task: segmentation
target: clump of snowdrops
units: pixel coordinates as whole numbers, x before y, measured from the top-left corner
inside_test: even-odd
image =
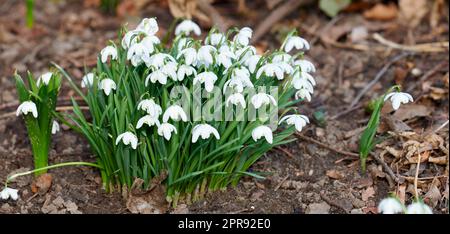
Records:
[[[390,101],[392,105],[393,110],[398,110],[401,104],[405,104],[414,101],[412,96],[409,93],[401,92],[400,86],[397,85],[392,87],[382,96],[372,101],[373,110],[367,126],[362,135],[360,141],[359,145],[359,149],[361,164],[362,171],[365,172],[366,166],[366,160],[372,149],[377,143],[375,139],[377,129],[380,123],[381,111],[386,101]]]
[[[407,206],[407,207],[403,204],[401,202],[398,197],[394,196],[392,196],[382,200],[379,204],[378,208],[378,212],[382,214],[433,214],[432,209],[424,203],[421,199],[417,198],[416,201]]]
[[[142,179],[147,187],[153,177],[166,174],[167,200],[175,205],[179,199],[196,200],[206,192],[225,188],[229,185],[236,185],[241,177],[246,175],[262,178],[261,174],[249,170],[250,166],[274,146],[288,143],[294,139],[290,137],[296,130],[300,132],[310,119],[297,110],[296,104],[303,100],[310,101],[316,83],[310,73],[316,72],[314,65],[303,58],[304,51],[309,49],[308,41],[291,32],[278,50],[261,54],[249,43],[252,35],[252,29],[245,27],[241,29],[231,29],[225,34],[213,28],[203,40],[196,39],[201,35],[200,27],[191,20],[185,20],[176,26],[171,45],[164,45],[156,35],[159,28],[155,18],[146,18],[132,31],[123,30],[120,44],[111,42],[100,52],[96,68],[82,78],[81,90],[64,70],[60,70],[89,107],[89,115],[83,113],[78,103],[73,99],[74,114],[68,116],[75,124],[74,128],[86,137],[101,169],[103,185],[106,190],[129,189],[137,178]]]

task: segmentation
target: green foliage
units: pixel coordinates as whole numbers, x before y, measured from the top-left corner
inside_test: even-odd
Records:
[[[60,75],[56,73],[53,73],[47,85],[42,80],[39,86],[29,71],[27,78],[29,86],[27,87],[20,75],[16,74],[14,75],[16,82],[16,87],[20,102],[23,103],[27,101],[31,101],[35,104],[37,112],[37,118],[30,113],[23,116],[28,132],[29,138],[32,146],[32,150],[34,158],[35,169],[39,169],[48,165],[48,155],[50,143],[53,120],[53,113],[56,107],[56,101],[61,84],[61,79]],[[46,170],[41,171],[37,171],[35,175],[38,175],[46,172]]]
[[[319,3],[319,8],[325,13],[329,16],[332,17],[336,16],[339,12],[347,7],[351,2],[351,0],[320,0]]]
[[[34,19],[33,15],[34,5],[34,0],[26,0],[26,23],[27,27],[31,28],[33,25]]]

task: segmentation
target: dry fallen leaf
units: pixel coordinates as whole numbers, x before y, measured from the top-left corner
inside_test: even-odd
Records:
[[[197,1],[195,0],[168,0],[170,12],[176,18],[186,18],[191,19],[192,17],[195,13],[197,5]]]
[[[398,10],[396,5],[392,3],[387,5],[386,5],[379,3],[372,7],[371,9],[367,10],[363,13],[363,16],[368,19],[375,20],[381,20],[385,21],[392,20],[396,18],[398,14]]]
[[[403,184],[397,187],[399,188],[396,191],[396,195],[399,199],[402,204],[405,204],[406,190],[406,186],[407,185]]]
[[[31,189],[33,193],[45,194],[48,191],[52,184],[52,175],[48,173],[45,173],[36,178],[33,182],[31,186]]]
[[[334,179],[338,180],[343,178],[344,177],[342,173],[336,170],[328,170],[327,172],[326,170],[326,175],[331,178]]]
[[[374,196],[375,194],[374,188],[371,186],[369,187],[362,192],[361,197],[363,201],[368,201],[369,199],[370,198]]]
[[[423,200],[433,208],[435,208],[441,199],[442,197],[442,195],[438,187],[440,186],[440,183],[438,179],[436,178],[434,178],[427,193],[425,194]]]
[[[161,183],[167,177],[167,173],[162,173],[161,175],[153,178],[149,187],[147,191],[142,189],[143,180],[137,179],[133,184],[127,200],[126,205],[127,209],[132,213],[137,214],[160,214],[165,213],[168,209],[169,205],[165,197],[165,186]]]
[[[428,116],[431,114],[432,110],[430,106],[423,105],[417,104],[409,104],[407,108],[401,108],[394,113],[393,116],[394,118],[402,121],[414,118],[415,117],[423,117]]]
[[[418,25],[429,10],[431,1],[425,0],[399,0],[399,18],[400,22],[412,28],[414,28]]]

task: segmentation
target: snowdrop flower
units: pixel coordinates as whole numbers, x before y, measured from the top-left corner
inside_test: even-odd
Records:
[[[158,128],[157,133],[158,131],[158,135],[163,136],[166,140],[170,140],[171,136],[173,131],[176,135],[177,134],[177,130],[176,129],[172,124],[166,123],[162,123]]]
[[[256,67],[261,58],[261,56],[259,55],[251,55],[248,59],[244,61],[244,65],[248,67],[249,71],[252,73],[254,73],[256,69]]]
[[[403,92],[391,92],[385,96],[384,101],[390,99],[393,109],[396,110],[399,108],[400,104],[405,104],[409,102],[413,102],[413,98],[410,94]]]
[[[236,59],[236,57],[235,55],[228,46],[224,45],[225,46],[221,46],[219,50],[219,53],[216,58],[217,62],[217,64],[222,65],[226,68],[229,68],[232,64],[232,59]]]
[[[308,73],[300,71],[296,71],[293,76],[292,82],[291,82],[295,89],[305,89],[309,91],[312,94],[314,90],[313,86],[317,85],[313,77]]]
[[[16,111],[16,116],[18,116],[21,114],[27,115],[27,114],[31,112],[34,118],[37,118],[38,116],[37,108],[34,102],[30,101],[24,101],[23,103],[19,105]]]
[[[60,127],[57,121],[53,121],[52,126],[51,133],[54,134],[55,134],[60,131]]]
[[[133,66],[139,66],[144,60],[144,56],[148,55],[148,54],[153,52],[153,48],[149,48],[145,46],[141,41],[140,43],[136,43],[131,46],[128,50],[127,55],[127,60],[130,60]]]
[[[244,96],[240,93],[235,93],[231,95],[230,95],[226,101],[226,106],[228,107],[231,102],[234,105],[236,105],[240,104],[244,109],[246,106],[246,102]]]
[[[284,49],[286,52],[290,52],[294,47],[299,50],[300,49],[310,50],[310,46],[308,42],[304,39],[298,36],[290,36],[286,41],[286,45],[285,43]]]
[[[218,132],[215,128],[208,124],[199,124],[195,126],[194,127],[192,131],[192,143],[196,143],[199,137],[201,136],[202,139],[206,139],[208,138],[213,134],[218,141],[220,138],[220,136]]]
[[[134,31],[130,31],[125,34],[121,42],[121,44],[124,49],[128,49],[129,48],[136,43],[137,43],[138,35],[139,35],[139,31],[138,31],[132,30]]]
[[[6,187],[0,192],[0,197],[4,200],[6,200],[10,198],[14,200],[17,200],[19,198],[18,194],[18,190],[16,189],[14,189]]]
[[[204,65],[208,66],[214,62],[212,53],[216,51],[216,47],[215,49],[214,47],[207,45],[200,47],[197,53],[197,66]]]
[[[196,75],[196,71],[193,67],[183,64],[178,68],[177,75],[178,81],[182,81],[186,76]]]
[[[171,78],[172,80],[176,81],[177,79],[177,68],[178,64],[176,62],[172,62],[170,61],[166,63],[166,64],[162,66],[160,70],[165,74]]]
[[[297,66],[297,65],[300,66],[302,72],[312,73],[316,72],[315,66],[309,61],[307,60],[298,60],[294,62],[294,65]]]
[[[428,206],[422,202],[416,202],[411,204],[407,207],[406,214],[433,214],[432,209]]]
[[[179,24],[176,28],[175,31],[175,35],[183,34],[186,36],[187,36],[192,32],[198,36],[202,35],[201,34],[201,30],[199,26],[197,24],[190,20],[185,20]]]
[[[177,49],[178,51],[179,52],[185,48],[187,48],[187,47],[190,43],[192,39],[191,38],[187,38],[183,37],[184,38],[180,38],[178,41]]]
[[[144,33],[148,35],[154,35],[159,29],[157,22],[155,18],[144,18],[137,27],[136,30]]]
[[[181,50],[179,54],[177,55],[177,59],[178,59],[182,56],[183,56],[185,60],[185,64],[187,65],[191,65],[196,64],[197,56],[197,51],[193,48],[188,48]]]
[[[140,129],[144,124],[146,124],[150,127],[154,125],[159,126],[160,124],[158,119],[157,118],[157,117],[150,115],[146,115],[142,117],[138,120],[136,127],[136,129]]]
[[[167,122],[169,119],[169,118],[175,121],[179,121],[180,119],[185,122],[187,121],[187,116],[183,108],[178,105],[173,105],[169,107],[168,107],[164,113],[163,116],[163,122]]]
[[[99,85],[99,89],[104,90],[104,92],[108,97],[111,92],[111,90],[116,90],[116,84],[112,79],[106,78],[101,81]]]
[[[394,214],[398,213],[403,212],[403,207],[401,203],[398,200],[394,198],[384,198],[380,203],[378,207],[378,212],[384,214]]]
[[[305,98],[309,101],[311,101],[311,94],[313,93],[312,91],[305,88],[301,88],[303,89],[299,89],[295,94],[295,99],[299,99],[300,98],[305,99]]]
[[[94,78],[94,74],[93,73],[89,73],[84,76],[83,76],[82,80],[81,85],[82,88],[89,87],[93,85]]]
[[[211,46],[216,46],[222,43],[226,40],[225,35],[221,33],[213,33],[209,35],[210,36],[206,38],[205,43],[208,44],[213,45]]]
[[[256,127],[252,132],[252,137],[255,142],[256,142],[261,138],[264,136],[266,140],[269,144],[272,144],[273,142],[273,137],[272,130],[268,127],[264,125],[263,125]]]
[[[280,124],[285,121],[288,125],[295,125],[296,130],[300,132],[304,126],[305,126],[309,123],[309,119],[307,116],[303,115],[300,115],[295,114],[291,115],[287,115],[280,119],[279,124]]]
[[[250,81],[251,84],[249,84],[247,85],[253,86],[250,80],[250,73],[248,69],[244,67],[239,67],[241,68],[237,68],[233,69],[231,76],[232,79],[238,79],[244,81]]]
[[[225,94],[226,89],[229,88],[233,88],[235,91],[240,93],[244,91],[242,90],[247,87],[254,87],[253,84],[249,78],[250,77],[240,76],[235,76],[235,77],[229,80],[224,83],[223,91]]]
[[[164,53],[158,53],[149,57],[145,56],[144,55],[143,59],[145,62],[147,67],[153,67],[157,69],[161,68],[167,61],[176,62],[176,61],[171,55]]]
[[[241,45],[246,46],[249,44],[249,40],[252,36],[252,29],[248,27],[244,27],[236,34],[233,40]]]
[[[117,145],[122,141],[124,145],[130,145],[131,143],[131,147],[136,150],[138,142],[138,138],[132,132],[128,132],[127,130],[127,132],[120,134],[116,139],[116,145]]]
[[[281,67],[277,64],[272,63],[270,64],[266,64],[259,68],[256,75],[256,78],[259,79],[263,73],[267,76],[270,77],[274,77],[276,76],[278,80],[282,80],[284,77],[284,71],[282,67]]]
[[[257,94],[253,96],[252,95],[251,101],[255,108],[257,109],[264,105],[270,104],[271,101],[274,106],[277,106],[277,103],[273,96],[270,95],[262,92]]]
[[[218,78],[217,77],[213,72],[203,72],[199,74],[194,78],[193,82],[194,86],[196,83],[205,84],[205,88],[207,92],[212,92],[213,88],[214,88],[214,84]]]
[[[158,116],[162,114],[162,110],[161,106],[155,103],[153,99],[145,99],[141,101],[140,101],[137,108],[138,110],[142,110],[147,112],[147,114],[154,118],[158,118]]]
[[[284,62],[289,63],[292,58],[292,56],[286,53],[280,53],[282,54],[278,54],[273,57],[272,62],[275,63],[279,63]]]
[[[284,73],[288,74],[292,74],[294,70],[290,64],[286,62],[277,62],[279,63],[275,63],[284,71]],[[279,78],[278,78],[279,80],[281,79]]]
[[[249,56],[251,56],[256,54],[256,48],[252,46],[245,46],[235,51],[236,58],[240,59],[240,61],[245,61],[251,57]]]
[[[117,49],[113,46],[107,46],[101,50],[101,59],[102,63],[106,63],[108,59],[109,56],[111,56],[111,60],[117,60]]]
[[[167,79],[168,75],[161,70],[157,70],[153,72],[152,72],[146,77],[145,82],[145,86],[148,86],[148,82],[150,79],[151,83],[156,83],[157,81],[161,84],[163,85],[167,84]]]
[[[45,85],[49,85],[48,84],[53,74],[52,72],[48,72],[43,74],[38,78],[37,82],[37,86],[40,86],[41,82]]]
[[[140,43],[146,47],[148,52],[151,53],[154,51],[154,46],[155,44],[159,44],[160,42],[159,38],[155,36],[151,35],[144,37]]]

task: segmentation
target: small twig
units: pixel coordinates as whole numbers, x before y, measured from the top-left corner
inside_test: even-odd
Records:
[[[269,31],[272,26],[280,20],[284,18],[299,7],[303,5],[306,5],[315,2],[314,0],[289,0],[281,5],[271,12],[271,14],[262,21],[256,28],[256,29],[252,38],[252,42],[256,42],[257,41]]]
[[[347,215],[348,213],[347,209],[340,204],[332,200],[328,197],[325,195],[323,191],[320,192],[320,197],[327,203],[332,206],[336,207],[343,210]]]
[[[412,84],[407,90],[407,92],[410,92],[420,84],[421,84],[436,73],[443,68],[448,66],[448,59],[447,61],[443,61],[424,74],[420,79]]]
[[[446,122],[437,128],[438,129],[433,130],[433,134],[437,133],[438,132],[442,129],[447,125],[449,124],[449,120],[446,121]]]
[[[289,175],[288,175],[282,179],[277,185],[274,189],[274,191],[277,191],[286,180],[288,179]]]
[[[335,152],[339,154],[344,155],[355,158],[359,158],[359,154],[352,152],[345,151],[339,150],[327,145],[312,138],[302,135],[298,133],[295,133],[296,136],[300,138],[308,141],[318,145],[331,151]]]
[[[437,175],[439,176],[421,177],[417,178],[418,181],[421,180],[432,180],[436,178],[448,178],[448,176],[446,175]],[[414,177],[400,175],[400,177],[401,177],[407,180],[415,180],[416,178]]]
[[[418,160],[417,164],[416,169],[414,180],[414,186],[415,198],[418,199],[419,197],[417,185],[418,185],[418,179],[420,163],[421,159],[421,155],[418,149],[419,148],[416,148],[418,155]]]
[[[448,52],[449,45],[449,41],[438,42],[413,45],[409,46],[410,45],[404,45],[393,42],[386,39],[379,34],[374,32],[373,36],[373,40],[374,39],[381,44],[382,44],[390,48],[402,50],[407,51],[428,53],[437,52]]]
[[[369,90],[379,81],[388,70],[392,64],[393,65],[396,62],[409,55],[411,55],[411,53],[403,53],[399,55],[398,55],[393,58],[376,74],[375,78],[368,83],[360,92],[352,102],[348,108],[349,109],[350,109],[355,106],[366,93]]]
[[[397,183],[401,182],[400,181],[396,175],[394,173],[390,167],[380,158],[375,154],[374,153],[370,153],[371,156],[380,164],[381,164],[384,169],[393,180]]]
[[[293,159],[294,157],[294,155],[286,149],[285,149],[281,147],[275,147],[275,149],[276,149],[283,152],[285,154],[289,157]]]

